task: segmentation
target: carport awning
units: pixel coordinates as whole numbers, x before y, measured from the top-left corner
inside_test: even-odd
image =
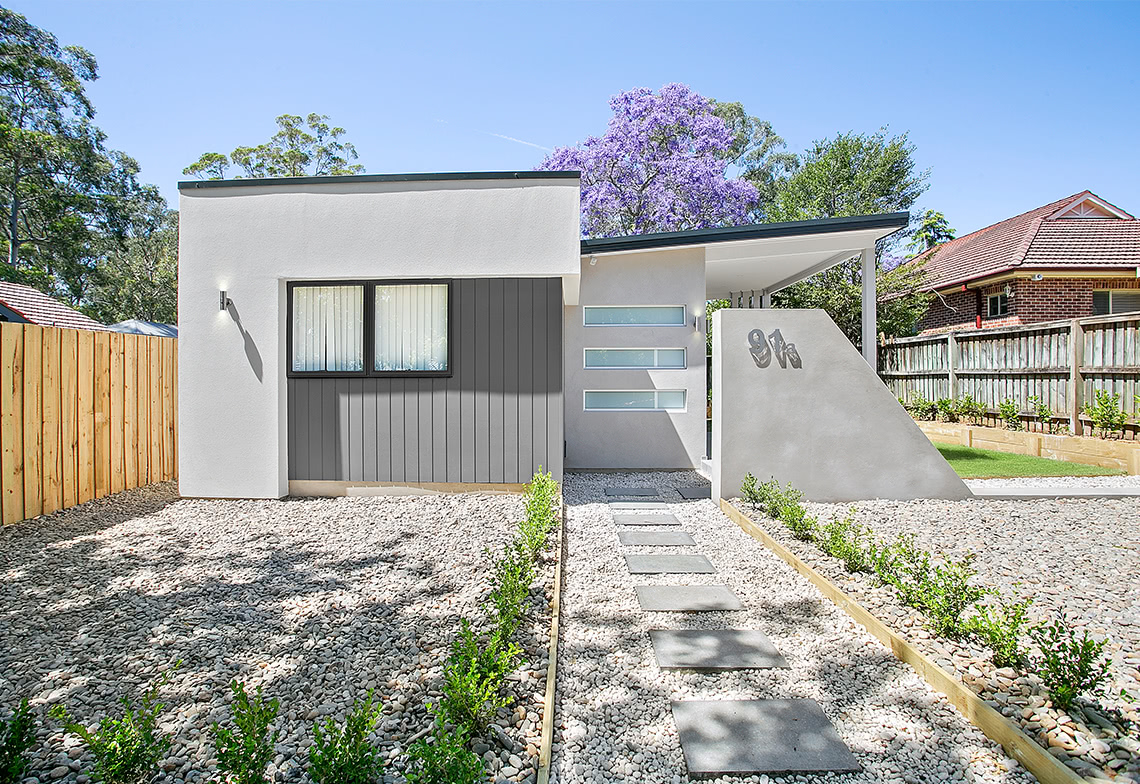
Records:
[[[727,298],[731,292],[754,292],[758,296],[772,293],[861,254],[866,249],[874,247],[876,241],[905,227],[910,219],[907,212],[889,214],[753,225],[739,227],[585,240],[580,244],[583,257],[700,247],[704,249],[706,266],[706,294],[709,299]]]

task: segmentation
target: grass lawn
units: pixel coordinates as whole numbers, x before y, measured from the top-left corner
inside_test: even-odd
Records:
[[[1123,471],[1085,464],[1062,461],[1033,456],[995,451],[935,442],[936,448],[962,478],[993,478],[1016,477],[1067,476],[1122,475]]]

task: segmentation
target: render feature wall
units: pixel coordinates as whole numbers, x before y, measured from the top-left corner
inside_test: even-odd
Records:
[[[835,502],[868,499],[967,498],[970,491],[823,310],[759,310],[725,309],[713,315],[713,498],[737,497],[745,474],[750,472],[762,481],[774,477],[782,483],[790,482],[812,501]],[[794,351],[780,351],[781,342],[794,345]]]
[[[587,256],[581,260],[579,305],[565,307],[565,412],[568,468],[675,469],[699,467],[706,447],[706,348],[704,332],[694,328],[693,316],[705,317],[704,251],[697,249],[598,255],[592,267]],[[675,327],[583,326],[583,305],[686,305],[687,325]],[[584,348],[647,348],[685,348],[687,367],[682,370],[584,369]],[[584,390],[611,390],[686,389],[686,411],[584,411]]]
[[[288,492],[288,403],[285,370],[286,280],[576,276],[579,270],[579,184],[576,178],[553,177],[538,179],[489,179],[471,180],[310,182],[195,188],[193,182],[180,190],[179,296],[180,490],[186,496],[276,498]],[[219,311],[219,289],[226,290],[233,306]]]
[[[289,479],[294,480],[478,483],[526,483],[540,466],[562,479],[562,288],[560,278],[456,279],[453,291],[454,344],[451,354],[453,376],[446,378],[289,378],[288,383],[289,417]]]

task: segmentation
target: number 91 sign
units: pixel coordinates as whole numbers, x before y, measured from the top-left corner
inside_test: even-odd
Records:
[[[754,329],[747,335],[750,346],[750,353],[757,367],[762,369],[768,367],[774,357],[781,368],[785,368],[790,364],[793,369],[801,369],[802,361],[794,343],[786,342],[779,329],[773,330],[767,337],[762,330]]]

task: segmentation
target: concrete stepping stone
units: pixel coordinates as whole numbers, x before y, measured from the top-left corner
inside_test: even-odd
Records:
[[[649,632],[658,664],[663,669],[725,670],[771,668],[788,668],[788,663],[763,632],[751,630],[723,629],[713,630],[696,629],[682,630],[662,630],[656,629]]]
[[[666,510],[669,508],[667,504],[659,501],[609,501],[608,505],[611,511],[626,510],[638,511],[657,510]]]
[[[635,530],[623,530],[618,532],[619,540],[622,545],[629,546],[695,546],[695,542],[691,535],[683,531],[675,531],[671,530],[659,531]]]
[[[604,489],[605,496],[618,497],[656,497],[660,494],[657,489],[650,487],[608,487]]]
[[[626,555],[625,557],[630,574],[658,574],[715,573],[714,567],[704,555],[694,554],[639,555]]]
[[[837,772],[860,771],[860,766],[817,703],[809,699],[775,700],[673,701],[672,710],[688,771],[691,776],[738,774],[743,775],[819,771]]]
[[[632,512],[614,512],[614,522],[619,525],[680,525],[680,520],[670,513],[664,512],[646,512],[642,513]]]
[[[677,492],[686,500],[711,499],[711,486],[697,486],[695,487],[687,487],[677,488]]]
[[[673,612],[728,611],[744,609],[742,603],[727,585],[698,586],[644,585],[635,587],[641,609],[648,611]]]

